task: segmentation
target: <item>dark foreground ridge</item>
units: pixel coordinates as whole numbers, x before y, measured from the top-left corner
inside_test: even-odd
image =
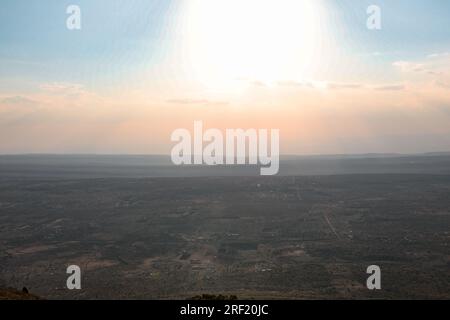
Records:
[[[29,290],[24,287],[21,291],[11,288],[0,288],[0,300],[42,300],[41,298],[35,295],[28,292],[28,291]]]

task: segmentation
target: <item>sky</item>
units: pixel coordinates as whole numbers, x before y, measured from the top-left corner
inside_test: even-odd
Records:
[[[222,129],[233,128],[280,129],[281,154],[319,154],[389,152],[412,153],[450,150],[450,2],[446,0],[207,0],[70,0],[2,0],[0,6],[0,153],[80,153],[169,154],[173,144],[170,140],[171,132],[179,128],[191,129],[195,120],[202,120],[205,127]],[[69,30],[66,26],[68,5],[78,5],[81,11],[81,30]],[[377,5],[381,11],[381,30],[369,30],[366,24],[369,5]]]

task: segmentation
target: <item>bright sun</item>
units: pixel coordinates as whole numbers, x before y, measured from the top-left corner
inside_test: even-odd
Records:
[[[318,20],[320,7],[317,0],[193,0],[189,2],[187,21],[186,53],[189,61],[190,70],[197,79],[210,84],[243,78],[260,81],[268,83],[283,80],[295,80],[304,78],[317,63],[317,49],[320,41]]]

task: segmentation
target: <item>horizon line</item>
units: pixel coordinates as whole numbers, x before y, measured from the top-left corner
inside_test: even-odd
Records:
[[[279,154],[280,157],[313,157],[336,156],[380,156],[384,155],[401,156],[427,155],[431,155],[433,154],[437,155],[450,154],[450,150],[448,151],[440,151],[418,152],[405,153],[399,152],[380,152],[346,153],[327,153],[295,154],[289,153],[283,154]],[[30,152],[24,152],[22,153],[0,153],[0,157],[5,156],[148,156],[171,157],[170,153],[166,154],[158,153],[90,153],[79,153],[75,152],[73,153],[58,153],[56,152],[52,153]],[[194,156],[195,154],[190,155]]]

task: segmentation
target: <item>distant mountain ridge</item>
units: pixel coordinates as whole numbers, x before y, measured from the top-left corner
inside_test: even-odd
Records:
[[[109,178],[145,178],[194,177],[245,176],[258,176],[260,172],[260,165],[220,165],[216,166],[196,165],[174,166],[169,156],[159,155],[48,155],[29,154],[31,155],[0,155],[0,178],[47,179],[76,179]],[[280,168],[279,175],[284,176],[338,175],[349,174],[443,174],[450,175],[450,152],[431,152],[420,154],[404,154],[386,153],[382,154],[374,153],[354,155],[280,155]]]

